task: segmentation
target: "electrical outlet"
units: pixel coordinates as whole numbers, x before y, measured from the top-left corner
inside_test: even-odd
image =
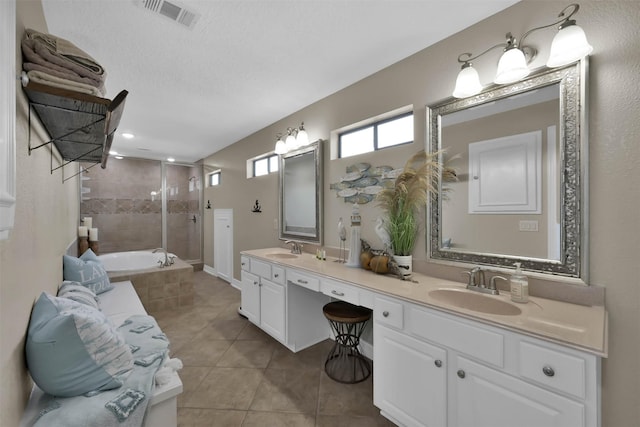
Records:
[[[538,221],[536,220],[523,220],[519,221],[519,231],[533,232],[537,232],[538,230]]]

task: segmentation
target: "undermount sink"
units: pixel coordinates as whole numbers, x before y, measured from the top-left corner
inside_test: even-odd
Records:
[[[298,258],[298,255],[289,253],[268,253],[270,254],[266,254],[266,257],[277,259],[291,259]]]
[[[505,301],[498,299],[494,297],[482,294],[471,291],[454,289],[437,289],[429,292],[430,297],[440,302],[473,311],[491,314],[512,316],[521,314],[521,309],[515,305]]]

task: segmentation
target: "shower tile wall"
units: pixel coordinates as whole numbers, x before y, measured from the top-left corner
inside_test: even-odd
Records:
[[[94,167],[83,174],[82,185],[81,217],[89,216],[93,218],[93,227],[98,227],[99,247],[100,253],[150,249],[162,246],[161,193],[161,164],[157,161],[134,159],[124,159],[120,160],[110,159],[107,168]]]

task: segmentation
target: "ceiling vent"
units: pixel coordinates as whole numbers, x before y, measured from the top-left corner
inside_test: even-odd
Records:
[[[199,14],[186,8],[175,1],[159,0],[133,0],[137,5],[143,8],[165,17],[192,30],[200,16]]]

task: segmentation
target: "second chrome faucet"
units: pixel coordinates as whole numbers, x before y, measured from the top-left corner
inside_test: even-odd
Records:
[[[291,240],[287,240],[286,242],[285,240],[285,244],[291,244],[291,253],[294,254],[301,254],[303,245],[302,244]]]
[[[495,295],[499,295],[499,290],[497,289],[496,282],[498,280],[507,280],[506,278],[498,275],[495,275],[490,278],[490,281],[488,287],[485,282],[485,270],[481,267],[475,267],[469,271],[462,272],[470,277],[468,279],[467,289],[483,293],[486,293]]]

